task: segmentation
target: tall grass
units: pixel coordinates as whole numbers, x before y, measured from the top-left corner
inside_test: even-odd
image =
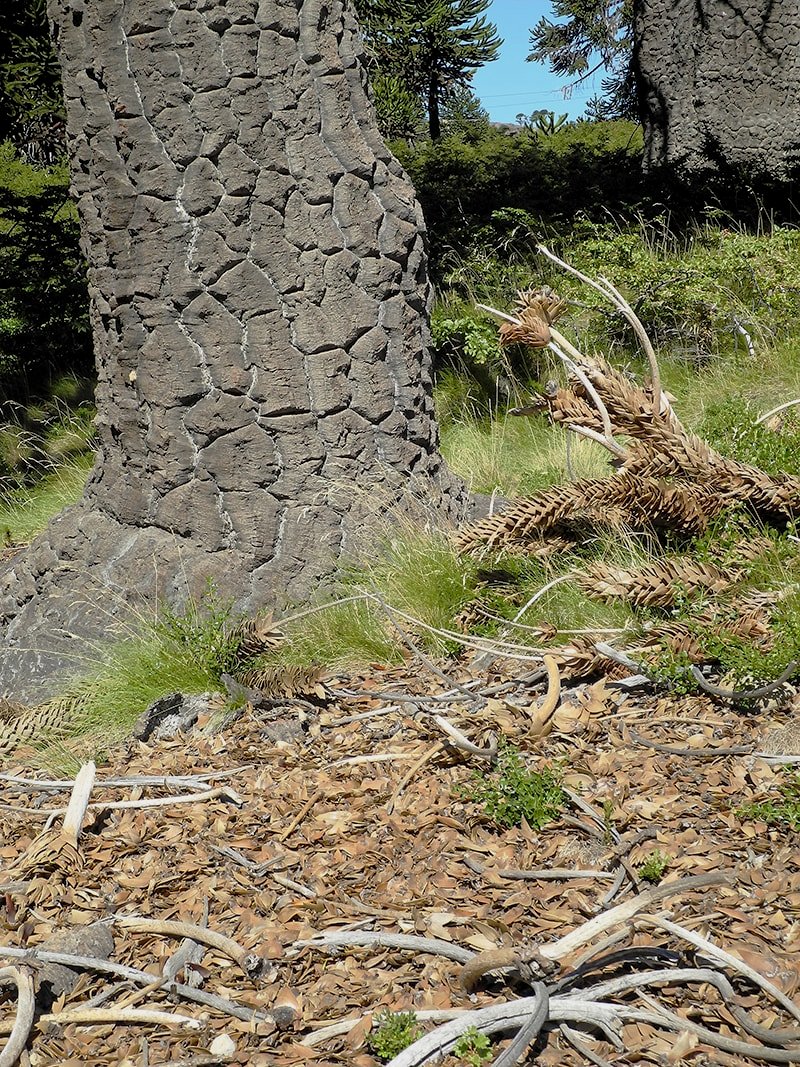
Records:
[[[0,491],[0,538],[7,544],[24,543],[43,530],[51,518],[67,507],[77,502],[81,495],[94,460],[94,456],[85,454],[71,460],[45,476],[29,489],[15,488],[5,492]]]

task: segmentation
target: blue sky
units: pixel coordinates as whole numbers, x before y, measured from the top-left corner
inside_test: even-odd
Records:
[[[497,25],[499,35],[505,40],[497,60],[480,68],[473,80],[473,89],[494,121],[514,122],[518,113],[528,114],[537,109],[553,110],[557,114],[568,112],[571,118],[576,118],[582,111],[586,100],[599,91],[602,72],[575,89],[570,98],[564,98],[563,90],[570,80],[554,76],[547,65],[525,61],[530,48],[529,32],[543,14],[552,18],[552,8],[548,0],[493,0],[485,16]]]

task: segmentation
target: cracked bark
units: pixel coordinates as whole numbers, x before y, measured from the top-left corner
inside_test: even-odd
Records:
[[[91,309],[98,373],[98,459],[81,502],[58,519],[0,577],[0,687],[23,696],[82,656],[88,639],[110,633],[132,596],[145,605],[200,595],[209,578],[243,610],[303,598],[330,574],[336,560],[368,525],[373,502],[402,503],[411,485],[441,516],[460,517],[467,495],[440,458],[426,345],[429,290],[420,210],[405,174],[380,139],[367,98],[354,19],[344,0],[48,0],[63,70],[73,179],[89,270]]]
[[[800,175],[800,24],[796,0],[635,0],[635,66],[642,104],[645,136],[645,168],[654,172],[665,168],[679,179],[696,186],[700,181],[732,178],[755,192],[795,181]]]

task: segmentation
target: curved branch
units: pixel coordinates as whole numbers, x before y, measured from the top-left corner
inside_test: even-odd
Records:
[[[9,967],[0,970],[0,984],[14,983],[17,988],[17,1006],[15,1020],[8,1040],[0,1055],[0,1067],[13,1067],[18,1061],[27,1043],[34,1020],[35,1010],[34,984],[31,974],[25,969]]]
[[[701,689],[710,694],[733,702],[758,700],[771,695],[783,686],[797,671],[800,665],[797,661],[792,661],[778,678],[764,686],[750,690],[733,690],[722,688],[708,681],[696,665],[692,666],[691,671],[693,677]]]
[[[771,409],[757,418],[754,423],[755,427],[763,423],[772,416],[793,406],[800,404],[800,398],[797,398],[783,403]]]

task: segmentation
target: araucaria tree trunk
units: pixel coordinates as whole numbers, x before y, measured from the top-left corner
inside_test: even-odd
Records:
[[[754,189],[776,187],[800,178],[800,19],[796,0],[635,0],[635,65],[644,115],[646,167],[651,170],[665,168],[677,177],[696,185],[698,179],[729,179]]]
[[[198,595],[209,578],[243,609],[303,597],[325,577],[366,520],[365,501],[398,502],[411,483],[433,506],[456,517],[464,509],[464,489],[441,462],[432,407],[426,319],[429,294],[420,210],[404,173],[380,140],[367,96],[353,16],[344,0],[48,0],[64,72],[73,178],[87,255],[98,371],[98,460],[81,503],[57,520],[0,578],[0,691],[30,692],[31,679],[70,664],[86,650],[80,636],[103,634],[117,605],[132,592],[147,599]]]

